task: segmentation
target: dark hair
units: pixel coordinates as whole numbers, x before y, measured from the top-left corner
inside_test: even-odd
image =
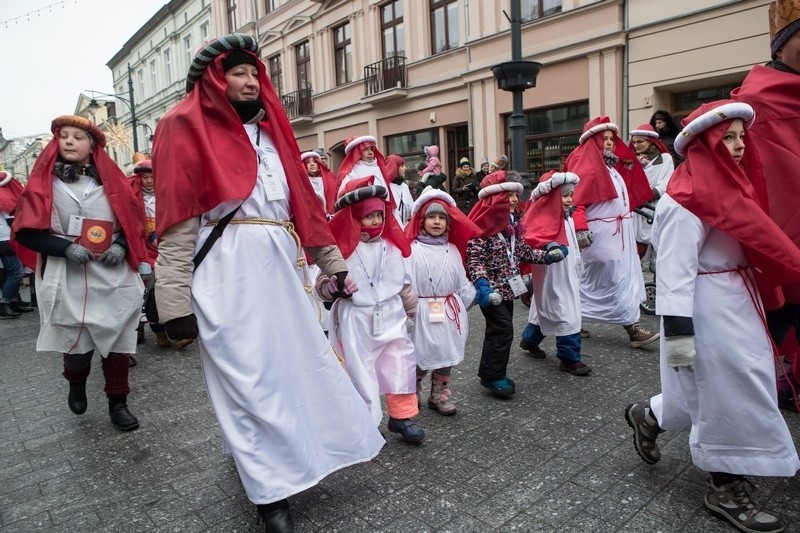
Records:
[[[666,128],[664,132],[659,132],[661,137],[665,136],[674,137],[680,132],[681,128],[677,120],[666,110],[656,110],[651,117],[649,124],[658,131],[655,125],[656,120],[659,119],[665,122]]]

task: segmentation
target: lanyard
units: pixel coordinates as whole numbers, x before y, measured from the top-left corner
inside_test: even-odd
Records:
[[[380,269],[374,283],[367,270],[360,253],[356,249],[356,254],[362,269],[370,286],[374,298],[377,306],[380,302],[377,291],[377,286],[382,279],[386,261],[386,247],[385,242],[382,242],[382,248],[380,264]]]
[[[88,197],[95,187],[96,183],[94,179],[91,179],[89,184],[79,199],[74,193],[61,179],[56,179],[56,185],[58,186],[72,198],[75,200],[81,210],[82,210],[82,202]]]
[[[431,272],[422,246],[417,246],[417,252],[421,258],[428,276],[429,281],[433,290],[433,295],[437,295],[439,293],[438,288],[448,264],[449,246],[445,244],[445,257],[437,280],[434,284],[433,277]]]
[[[514,259],[515,255],[515,234],[512,234],[511,239],[510,247],[509,247],[504,235],[500,232],[498,235],[503,243],[505,249],[512,269],[515,273],[517,269],[516,263]]]

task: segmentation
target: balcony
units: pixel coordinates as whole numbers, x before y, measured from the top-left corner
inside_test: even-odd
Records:
[[[386,102],[407,97],[407,77],[406,58],[402,56],[393,56],[369,65],[364,68],[364,87],[365,95],[361,102],[375,105],[382,104]]]
[[[310,123],[313,119],[313,102],[311,89],[302,89],[297,91],[290,93],[281,96],[282,104],[292,125]]]

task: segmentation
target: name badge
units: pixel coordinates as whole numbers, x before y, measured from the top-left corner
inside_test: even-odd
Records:
[[[70,218],[67,233],[68,236],[80,236],[82,232],[83,221],[87,217],[78,215],[71,215]]]
[[[376,308],[373,315],[373,335],[381,335],[383,332],[383,317],[381,308]]]
[[[263,180],[265,187],[266,196],[269,201],[284,200],[286,197],[281,180],[277,173],[272,172],[263,173]]]
[[[527,293],[527,288],[523,280],[521,275],[518,274],[509,278],[508,282],[513,293],[515,297],[517,297],[523,294]]]
[[[439,323],[444,322],[446,316],[443,302],[436,300],[428,300],[428,316],[429,322],[434,323]]]

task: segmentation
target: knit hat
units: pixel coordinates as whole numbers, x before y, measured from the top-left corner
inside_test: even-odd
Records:
[[[484,165],[489,164],[489,162],[488,158],[482,158],[480,161],[480,166],[482,167]]]
[[[471,166],[469,165],[471,165],[470,161],[468,157],[462,157],[459,161],[459,167],[463,167],[465,165]]]
[[[427,217],[435,214],[439,214],[443,215],[449,220],[450,217],[442,204],[434,201],[435,202],[430,202],[428,206],[425,211],[425,217]]]
[[[241,64],[248,64],[257,67],[256,58],[240,49],[235,49],[222,60],[222,66],[224,71],[228,71],[232,68]]]
[[[774,0],[770,3],[769,10],[770,46],[772,59],[776,59],[776,54],[797,31],[800,30],[800,0]]]
[[[103,149],[106,145],[106,138],[104,133],[98,128],[96,124],[84,117],[72,115],[62,115],[55,118],[51,123],[51,133],[56,134],[57,129],[63,126],[72,126],[86,131],[90,136],[93,142],[96,142]]]

